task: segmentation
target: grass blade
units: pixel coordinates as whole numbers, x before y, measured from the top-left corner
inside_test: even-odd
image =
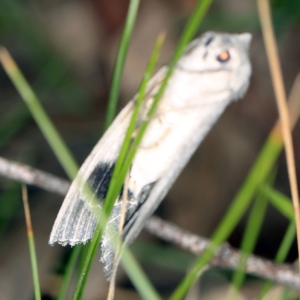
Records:
[[[139,6],[140,0],[131,0],[130,2],[128,11],[119,47],[114,69],[112,82],[110,92],[105,122],[104,129],[105,131],[109,127],[113,120],[116,114],[116,111],[119,94],[120,86],[121,79],[130,41],[134,26]]]
[[[23,75],[14,61],[10,55],[5,48],[0,48],[0,59],[5,70],[28,107],[31,113],[45,137],[50,146],[69,177],[69,178],[74,179],[76,174],[78,170],[78,167],[71,153],[57,131],[41,105],[37,97],[34,92],[29,85]]]
[[[112,210],[114,204],[119,194],[127,172],[133,160],[133,156],[130,157],[126,155],[130,146],[130,141],[137,119],[139,111],[145,92],[148,81],[151,76],[157,61],[163,41],[163,36],[159,36],[150,59],[145,75],[140,87],[136,104],[121,149],[120,154],[116,162],[116,165],[111,180],[106,196],[103,208],[103,213],[105,216],[109,216]],[[83,267],[82,272],[75,291],[74,300],[81,299],[93,259],[97,251],[102,235],[106,223],[101,218],[99,222],[89,249],[87,255],[86,260]],[[147,281],[140,273],[138,277],[134,272],[135,278],[139,283],[143,277],[143,283]],[[148,290],[152,291],[151,296],[158,295],[157,294],[148,282]],[[125,160],[127,169],[126,172],[120,173],[119,170],[124,170],[123,165]],[[159,299],[157,296],[151,299]],[[132,267],[137,264],[131,263]],[[124,262],[125,258],[122,258],[122,263]],[[137,266],[135,270],[138,270]],[[129,269],[130,274],[132,274]]]
[[[134,278],[134,283],[137,290],[143,299],[150,300],[157,300],[161,299],[161,298],[154,288],[152,288],[152,284],[146,276],[140,276],[137,274],[142,274],[142,270],[141,270],[139,265],[136,261],[136,260],[130,251],[128,251],[128,248],[123,248],[122,259],[122,264],[128,275],[133,281]]]
[[[215,232],[211,240],[213,244],[197,260],[188,274],[184,278],[171,297],[172,300],[182,299],[190,287],[194,282],[200,273],[203,267],[207,264],[214,254],[219,245],[225,241],[228,237],[248,207],[251,200],[261,185],[266,179],[283,147],[283,139],[281,133],[279,120],[277,121],[259,155],[256,161],[252,167],[244,183],[238,192],[226,214],[223,218]],[[296,78],[291,92],[289,104],[289,109],[291,117],[291,128],[293,128],[299,117],[300,111],[298,96],[300,88],[300,77],[299,74]]]
[[[70,153],[56,130],[40,104],[37,97],[26,81],[24,77],[11,57],[5,48],[1,48],[0,57],[2,63],[7,73],[10,77],[28,107],[52,148],[59,159],[61,163],[67,171],[68,175],[72,178],[74,178],[78,168],[71,157]],[[92,250],[91,257],[94,256],[96,250],[99,244],[99,239],[95,239],[97,247],[91,248]],[[105,218],[101,218],[101,222],[105,220]],[[142,278],[141,274],[138,275]]]
[[[77,261],[78,261],[78,258],[82,249],[82,246],[78,245],[73,248],[72,251],[72,252],[68,262],[65,268],[63,278],[56,300],[63,300],[65,299],[69,283],[70,283],[71,277]]]
[[[282,241],[275,258],[275,262],[278,263],[283,263],[285,260],[291,248],[296,236],[296,229],[294,221],[294,216],[293,219],[290,223],[287,229]],[[263,299],[270,290],[273,284],[274,283],[270,281],[266,281],[264,284],[258,297],[259,300]]]
[[[234,299],[235,292],[240,290],[244,282],[246,274],[245,271],[249,255],[253,252],[258,238],[263,221],[268,203],[267,198],[263,193],[259,193],[256,198],[253,205],[246,227],[243,237],[240,249],[242,253],[238,268],[235,270],[232,281],[233,285],[231,289],[229,299]]]
[[[184,30],[182,34],[178,44],[170,62],[168,70],[164,80],[161,85],[160,89],[155,97],[154,103],[159,101],[162,96],[167,85],[167,83],[173,72],[175,68],[177,62],[181,56],[187,43],[189,43],[196,33],[201,22],[205,15],[213,0],[199,0],[197,5]],[[149,115],[153,115],[153,112],[150,108]],[[153,110],[155,110],[157,104],[153,105]]]
[[[299,194],[298,188],[294,154],[290,123],[290,119],[288,110],[284,85],[283,80],[278,52],[275,40],[275,36],[272,24],[270,5],[268,0],[257,0],[257,4],[263,36],[268,59],[271,76],[281,123],[281,128],[284,142],[290,187],[292,196],[297,233],[298,257],[300,254],[300,217]],[[300,266],[300,257],[299,259],[299,268]]]
[[[78,169],[67,147],[63,141],[44,110],[39,102],[37,97],[29,85],[21,72],[12,58],[9,54],[6,49],[2,48],[0,50],[0,60],[4,68],[9,76],[16,87],[21,96],[27,105],[30,111],[51,147],[55,154],[58,158],[61,164],[64,168],[69,177],[73,179]],[[90,257],[94,257],[96,251],[100,241],[100,239],[98,239],[97,247],[92,248],[92,253]],[[102,225],[105,224],[106,217],[103,215],[100,220]],[[141,274],[137,274],[142,278],[144,276]],[[87,279],[87,275],[85,278]]]
[[[291,221],[294,221],[294,215],[293,206],[290,198],[277,191],[269,186],[266,185],[261,188],[261,192],[266,195],[269,199],[270,202],[277,210]]]
[[[128,152],[130,147],[132,148],[134,146],[130,144],[133,133],[136,127],[136,124],[141,106],[143,101],[146,90],[147,84],[149,80],[153,73],[162,45],[164,39],[164,35],[160,34],[158,37],[146,71],[143,79],[139,89],[135,107],[131,118],[129,126],[126,133],[124,141],[121,148],[119,156],[117,160],[108,191],[106,197],[103,209],[109,212],[112,208],[117,197],[121,189],[121,187],[125,179],[126,174],[132,162],[134,155],[129,156]],[[135,145],[137,142],[138,137],[135,140]],[[122,169],[124,172],[120,173]]]
[[[73,300],[77,300],[82,299],[82,297],[84,290],[88,277],[94,257],[98,249],[101,240],[102,232],[103,231],[100,225],[98,225],[96,230],[90,246],[87,252],[87,253],[84,264],[83,265],[79,279],[77,283]]]
[[[240,249],[242,254],[238,267],[234,273],[232,283],[233,281],[233,287],[230,292],[232,296],[227,298],[234,299],[236,291],[240,290],[244,282],[246,275],[245,269],[246,269],[248,257],[254,251],[262,225],[265,215],[268,203],[268,196],[260,191],[259,191],[256,197],[250,213],[244,234],[242,240]],[[273,185],[275,178],[276,173],[274,172],[272,173],[268,181],[269,183]]]
[[[34,238],[31,221],[30,212],[28,202],[28,198],[27,189],[25,185],[22,185],[22,197],[24,205],[25,216],[27,229],[28,242],[29,246],[30,257],[31,263],[32,272],[34,288],[35,298],[37,300],[41,300],[41,296],[39,280],[37,262],[35,247]]]

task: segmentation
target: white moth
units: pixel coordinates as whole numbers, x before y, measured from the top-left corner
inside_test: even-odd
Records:
[[[184,54],[177,64],[175,70],[168,83],[155,115],[151,120],[131,166],[128,187],[129,187],[126,217],[123,229],[123,237],[126,243],[131,243],[143,227],[144,223],[157,207],[205,136],[229,103],[241,98],[247,90],[251,73],[251,67],[248,56],[248,50],[251,39],[250,33],[238,34],[223,34],[212,32],[207,32],[189,44]],[[97,198],[103,200],[106,194],[116,160],[118,156],[132,113],[136,101],[132,100],[120,113],[107,131],[97,144],[82,166],[77,176],[90,183]],[[63,245],[85,243],[92,238],[97,224],[97,220],[83,196],[82,186],[73,182],[59,212],[52,230],[49,243],[53,244],[57,242]],[[165,66],[148,83],[145,103],[139,118],[140,122],[144,119],[167,70]],[[106,233],[102,240],[102,260],[105,264],[106,273],[110,277],[114,256],[114,250]],[[118,197],[110,217],[110,223],[117,231],[119,222],[122,201]]]

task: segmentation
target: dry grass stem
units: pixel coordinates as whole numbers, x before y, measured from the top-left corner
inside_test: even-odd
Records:
[[[24,207],[25,217],[27,229],[27,233],[30,238],[33,234],[31,219],[29,207],[28,202],[28,196],[27,189],[25,184],[22,184],[22,196]]]
[[[257,0],[257,2],[260,19],[264,40],[272,78],[280,119],[282,132],[285,148],[289,178],[294,210],[295,220],[297,233],[298,255],[300,252],[300,214],[298,188],[295,165],[295,161],[292,140],[289,115],[287,106],[286,97],[283,81],[279,58],[277,47],[276,45],[274,31],[272,25],[270,6],[268,0]],[[299,261],[299,267],[300,265],[300,259]]]
[[[121,210],[119,226],[118,231],[119,236],[123,235],[122,234],[124,224],[125,220],[127,203],[128,199],[128,195],[129,187],[128,188],[129,182],[129,173],[127,173],[124,184],[122,202],[122,206]],[[112,274],[111,276],[108,295],[106,300],[112,300],[114,299],[115,289],[115,283],[118,264],[121,247],[122,246],[118,243],[116,246],[116,250],[114,258]]]

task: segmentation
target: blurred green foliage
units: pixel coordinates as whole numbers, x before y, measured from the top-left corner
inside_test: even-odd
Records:
[[[87,104],[90,100],[88,94],[80,85],[69,70],[69,67],[64,60],[56,53],[47,39],[47,34],[45,34],[45,30],[36,17],[34,11],[29,3],[25,1],[16,1],[0,0],[1,7],[0,12],[0,25],[1,43],[3,47],[11,44],[22,50],[23,58],[28,62],[26,66],[30,65],[31,71],[35,70],[37,74],[33,84],[34,89],[37,93],[42,95],[41,99],[44,100],[51,94],[56,101],[66,110],[75,114],[80,114],[87,111]]]
[[[273,14],[274,25],[276,30],[282,30],[287,29],[287,27],[293,26],[300,23],[300,1],[298,0],[271,0],[271,2]]]

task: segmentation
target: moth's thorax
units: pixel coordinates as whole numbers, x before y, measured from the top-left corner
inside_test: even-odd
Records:
[[[251,38],[251,34],[219,34],[208,32],[200,38],[195,40],[188,46],[185,54],[178,63],[178,68],[188,73],[197,73],[208,79],[202,79],[207,88],[207,93],[219,91],[217,90],[227,89],[231,94],[232,100],[239,98],[244,94],[248,86],[251,72],[251,67],[248,55],[248,49]],[[198,83],[201,84],[202,80]]]

